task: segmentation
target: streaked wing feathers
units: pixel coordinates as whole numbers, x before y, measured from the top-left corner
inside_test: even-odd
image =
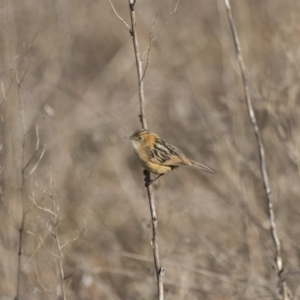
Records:
[[[187,160],[181,152],[181,151],[172,145],[164,141],[157,137],[155,145],[149,150],[150,161],[157,164],[161,164],[167,166],[172,166],[176,167],[177,166],[190,164]]]

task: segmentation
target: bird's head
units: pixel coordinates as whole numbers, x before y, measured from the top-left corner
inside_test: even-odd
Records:
[[[157,135],[149,131],[149,130],[142,129],[136,131],[130,136],[125,137],[125,138],[130,139],[132,143],[134,148],[138,151],[140,147],[147,146],[151,146],[151,143],[154,143],[157,136]]]

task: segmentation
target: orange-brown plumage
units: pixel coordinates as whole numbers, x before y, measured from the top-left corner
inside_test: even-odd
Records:
[[[137,130],[132,136],[128,137],[132,142],[135,152],[139,160],[141,165],[147,170],[152,173],[159,175],[156,179],[161,176],[170,171],[180,166],[184,165],[188,165],[196,167],[201,169],[202,171],[214,174],[215,172],[214,170],[193,160],[188,159],[181,151],[174,146],[168,143],[163,140],[156,134],[150,131],[146,130]]]

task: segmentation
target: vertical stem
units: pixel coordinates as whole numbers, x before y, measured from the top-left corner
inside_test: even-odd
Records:
[[[138,41],[136,27],[136,19],[135,8],[136,0],[129,0],[130,11],[131,23],[131,34],[133,39],[133,43],[136,62],[137,71],[139,88],[140,108],[140,121],[143,129],[147,129],[147,125],[145,113],[145,101],[144,92],[143,73],[143,69],[142,62],[139,50],[139,46]]]
[[[15,76],[17,84],[19,101],[20,101],[21,117],[22,126],[23,132],[22,149],[21,166],[21,186],[20,190],[21,194],[21,200],[22,210],[21,221],[19,229],[19,236],[18,253],[17,276],[17,289],[16,293],[15,300],[18,300],[20,296],[20,292],[21,280],[22,270],[21,266],[23,239],[25,219],[26,214],[25,211],[25,203],[24,190],[25,186],[24,167],[25,156],[26,136],[26,130],[25,121],[24,106],[23,99],[21,95],[21,83],[18,77],[17,62],[16,60],[15,62]]]
[[[150,185],[148,188],[147,186],[147,191],[149,202],[151,215],[152,225],[153,238],[152,239],[152,246],[156,273],[158,288],[158,298],[159,300],[163,300],[164,298],[163,278],[164,274],[164,268],[161,267],[159,253],[158,248],[158,244],[157,233],[158,229],[157,224],[158,226],[158,221],[155,206],[153,191]],[[150,173],[147,171],[145,172],[146,182],[150,182]]]
[[[140,110],[140,119],[141,125],[143,129],[147,129],[147,125],[145,113],[145,99],[144,94],[143,73],[143,69],[142,62],[140,54],[136,28],[136,19],[135,8],[136,0],[128,0],[129,2],[131,25],[130,33],[132,37],[137,69],[138,81],[139,88]],[[158,297],[159,300],[163,300],[164,298],[163,280],[164,270],[161,266],[160,261],[158,247],[157,230],[158,232],[158,223],[153,192],[151,186],[147,186],[147,191],[150,209],[151,214],[152,228],[153,237],[152,238],[152,245],[155,267],[156,275],[157,279]],[[144,172],[146,178],[146,182],[150,182],[150,174],[146,169]]]
[[[58,234],[58,218],[57,214],[54,218],[55,222],[54,228],[55,232],[55,239],[56,241],[59,254],[59,270],[61,279],[61,283],[63,300],[66,300],[65,281],[65,279],[63,267],[63,254],[61,245]],[[57,213],[57,209],[56,209],[55,205],[54,205],[55,213]],[[54,199],[53,202],[54,203]],[[52,196],[53,198],[53,195]]]
[[[240,70],[244,88],[245,96],[248,112],[253,128],[256,137],[259,155],[260,163],[260,169],[262,176],[263,183],[267,201],[269,216],[270,223],[271,227],[271,234],[274,245],[275,251],[275,258],[276,270],[278,278],[280,288],[280,292],[283,300],[291,299],[287,286],[283,272],[284,272],[282,257],[281,252],[281,246],[278,234],[275,220],[275,216],[273,208],[273,203],[271,195],[271,188],[269,184],[269,180],[267,171],[266,166],[266,159],[265,152],[262,139],[256,118],[251,99],[249,91],[248,79],[247,76],[238,35],[235,24],[234,19],[232,15],[231,6],[229,0],[224,0],[225,5],[227,12],[229,22],[232,33],[236,51]]]
[[[58,253],[58,260],[61,283],[62,292],[62,296],[63,300],[66,300],[65,279],[64,271],[63,266],[63,259],[64,257],[61,244],[59,237],[58,230],[58,225],[59,221],[58,212],[59,210],[57,205],[56,204],[53,192],[53,182],[52,178],[51,169],[50,170],[49,176],[50,178],[50,197],[52,201],[53,209],[54,214],[52,218],[54,226],[54,236],[56,241]]]

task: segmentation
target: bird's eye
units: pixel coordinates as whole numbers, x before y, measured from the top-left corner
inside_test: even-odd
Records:
[[[142,139],[141,135],[140,137],[139,135],[138,140],[141,141]]]

